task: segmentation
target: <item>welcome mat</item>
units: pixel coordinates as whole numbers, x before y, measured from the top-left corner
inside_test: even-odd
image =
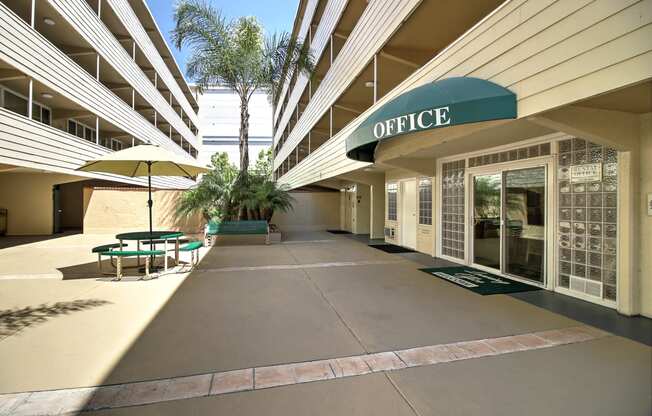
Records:
[[[368,247],[372,247],[388,253],[410,253],[415,252],[415,251],[408,248],[390,244],[372,244]]]
[[[326,231],[332,234],[351,234],[351,232],[342,230],[328,230]]]
[[[441,267],[437,268],[425,268],[419,270],[440,278],[484,296],[485,295],[503,294],[539,290],[540,288],[476,269],[469,267]]]

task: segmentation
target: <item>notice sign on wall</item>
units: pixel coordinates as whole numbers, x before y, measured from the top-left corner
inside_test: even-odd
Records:
[[[602,163],[593,163],[591,164],[574,165],[570,167],[570,174],[571,182],[587,182],[602,181]]]

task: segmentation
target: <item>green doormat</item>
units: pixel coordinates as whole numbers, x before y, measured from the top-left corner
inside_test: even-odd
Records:
[[[476,269],[469,267],[462,266],[460,267],[449,267],[431,268],[419,269],[422,271],[445,280],[481,295],[503,294],[539,290],[540,288]]]

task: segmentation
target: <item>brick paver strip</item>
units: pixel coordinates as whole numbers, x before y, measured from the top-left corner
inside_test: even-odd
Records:
[[[398,370],[409,367],[425,366],[454,361],[471,359],[595,340],[610,335],[606,332],[587,326],[572,327],[489,339],[467,341],[354,356],[220,372],[103,386],[5,394],[0,395],[0,415],[24,416],[43,415],[56,415],[87,410],[93,410],[134,406],[160,402],[262,389],[288,385],[362,375],[377,372]]]

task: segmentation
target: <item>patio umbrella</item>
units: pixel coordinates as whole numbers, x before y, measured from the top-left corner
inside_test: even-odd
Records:
[[[110,173],[130,177],[148,177],[148,191],[149,225],[150,237],[153,230],[152,217],[152,208],[153,204],[151,190],[151,176],[173,176],[191,178],[210,170],[206,167],[201,165],[188,157],[184,157],[167,150],[157,145],[144,144],[107,154],[95,160],[88,161],[76,170],[81,171]]]

